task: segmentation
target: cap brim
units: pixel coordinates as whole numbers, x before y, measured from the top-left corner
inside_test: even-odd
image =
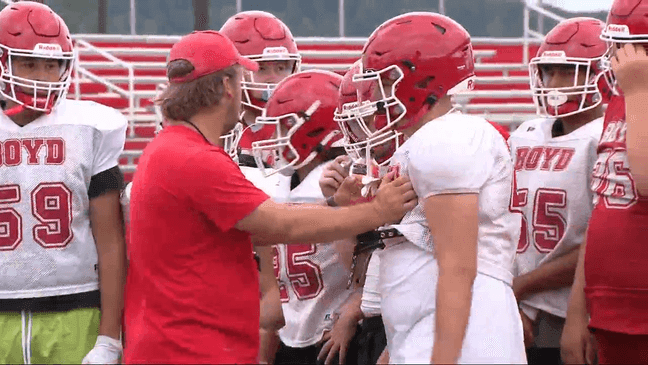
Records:
[[[246,69],[254,72],[258,71],[259,67],[258,63],[257,62],[241,56],[242,57],[239,57],[238,63]]]

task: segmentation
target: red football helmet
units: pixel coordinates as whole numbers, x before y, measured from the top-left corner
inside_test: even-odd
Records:
[[[605,25],[602,21],[594,18],[579,17],[566,20],[561,22],[546,35],[536,55],[529,63],[530,86],[538,113],[544,115],[557,118],[577,114],[596,107],[609,95],[609,89],[604,81],[600,76],[603,70],[602,59],[606,51],[606,45],[599,37]],[[556,66],[569,66],[574,71],[572,84],[568,86],[555,87],[551,85],[550,68]],[[583,83],[579,82],[579,75],[584,71],[586,75]]]
[[[348,108],[344,108],[345,104],[357,103],[358,97],[358,90],[355,84],[352,79],[355,74],[361,73],[362,65],[362,59],[357,59],[343,77],[340,87],[338,105],[335,111],[335,119],[344,118],[343,114],[345,113]]]
[[[338,100],[338,104],[334,113],[334,120],[338,125],[343,134],[343,140],[340,140],[346,148],[349,145],[359,141],[348,128],[352,120],[356,118],[356,113],[358,105],[358,94],[360,91],[357,84],[353,80],[353,76],[362,72],[362,60],[358,59],[344,75],[340,85]],[[355,150],[347,148],[347,153],[354,158],[360,158]]]
[[[608,51],[604,59],[604,65],[606,69],[604,73],[607,82],[614,92],[618,94],[616,87],[616,81],[610,67],[610,59],[613,55],[617,44],[632,43],[636,43],[643,44],[648,50],[648,0],[614,0],[608,15],[606,27],[601,34],[600,38],[608,43]]]
[[[380,139],[368,139],[368,132],[364,131],[363,126],[379,124],[385,124],[386,115],[382,114],[375,114],[376,106],[366,101],[361,106],[358,100],[369,100],[372,89],[369,81],[353,81],[353,76],[362,73],[362,60],[357,60],[344,75],[340,88],[339,99],[334,118],[343,134],[344,138],[340,140],[348,155],[354,160],[356,165],[363,165],[364,175],[376,178],[381,177],[381,167],[389,165],[389,159],[393,153],[404,140],[402,133],[395,131],[387,131],[381,135]],[[367,148],[370,141],[374,142],[373,149]],[[361,117],[365,120],[360,122]],[[372,168],[365,167],[370,165]]]
[[[417,123],[436,101],[445,96],[455,94],[473,87],[475,78],[473,53],[469,34],[460,24],[443,15],[427,12],[414,12],[401,15],[386,21],[373,32],[363,49],[363,72],[353,77],[356,82],[371,82],[370,99],[365,101],[360,94],[358,115],[359,129],[363,131],[367,148],[371,149],[378,144],[384,144],[387,138],[397,138],[393,135],[392,130],[402,131]],[[375,109],[378,117],[372,120],[373,126],[367,125],[365,115]]]
[[[26,108],[49,113],[61,100],[65,99],[71,80],[71,73],[75,57],[72,42],[69,31],[64,21],[46,5],[29,1],[8,4],[0,13],[0,95],[18,104],[20,108],[16,108],[9,114],[14,114]],[[12,68],[14,57],[24,57],[54,59],[59,61],[60,69],[60,79],[55,82],[28,79],[14,75]]]
[[[277,172],[291,176],[293,172],[309,163],[319,154],[330,149],[333,143],[342,137],[333,118],[335,109],[338,104],[338,95],[342,77],[335,73],[327,71],[311,70],[292,75],[280,82],[267,103],[264,115],[256,118],[256,123],[275,125],[275,133],[273,138],[252,143],[252,150],[258,166],[266,177]],[[274,171],[268,174],[263,166],[264,159],[268,152],[272,153],[275,157],[271,164]]]
[[[301,56],[298,52],[296,44],[289,28],[280,20],[270,13],[259,11],[245,11],[230,17],[219,31],[228,37],[234,44],[241,55],[258,62],[271,61],[295,61],[290,74],[298,72],[300,68]],[[243,96],[242,104],[262,112],[270,95],[277,84],[271,83],[255,82],[254,73],[246,71],[242,82]],[[261,99],[254,97],[250,91],[256,91],[261,93]]]

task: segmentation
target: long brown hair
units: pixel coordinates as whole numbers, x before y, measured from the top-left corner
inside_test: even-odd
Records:
[[[237,64],[220,71],[204,76],[192,81],[183,83],[169,83],[168,87],[156,98],[155,103],[160,106],[164,118],[168,120],[188,120],[204,108],[218,105],[223,96],[225,89],[223,82],[227,76],[234,87],[236,83],[241,81],[237,79]],[[169,63],[167,67],[167,76],[169,79],[186,76],[194,70],[193,64],[185,60],[176,60]]]

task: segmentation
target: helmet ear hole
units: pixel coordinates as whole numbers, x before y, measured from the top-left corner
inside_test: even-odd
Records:
[[[434,106],[434,105],[438,100],[438,98],[434,95],[427,95],[429,96],[425,99],[425,103],[430,105],[430,107]]]
[[[324,128],[320,128],[322,127],[315,129],[307,133],[307,135],[309,138],[313,138],[318,136],[319,135],[323,132],[324,132]]]
[[[405,66],[412,72],[415,71],[415,66],[411,61],[407,60],[403,60],[402,63]]]
[[[433,81],[436,78],[433,76],[427,76],[426,78],[422,80],[415,84],[415,86],[416,88],[425,89],[428,87],[429,83]]]

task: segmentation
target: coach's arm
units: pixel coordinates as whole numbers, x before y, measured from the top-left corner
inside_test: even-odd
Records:
[[[406,212],[414,208],[417,202],[412,186],[407,177],[400,177],[392,181],[394,174],[388,174],[383,181],[375,199],[370,202],[348,207],[331,208],[319,205],[301,205],[279,204],[269,199],[263,203],[249,215],[238,222],[235,227],[240,230],[252,233],[254,245],[265,245],[277,243],[308,243],[329,242],[354,236],[359,234],[396,221],[402,218]]]

